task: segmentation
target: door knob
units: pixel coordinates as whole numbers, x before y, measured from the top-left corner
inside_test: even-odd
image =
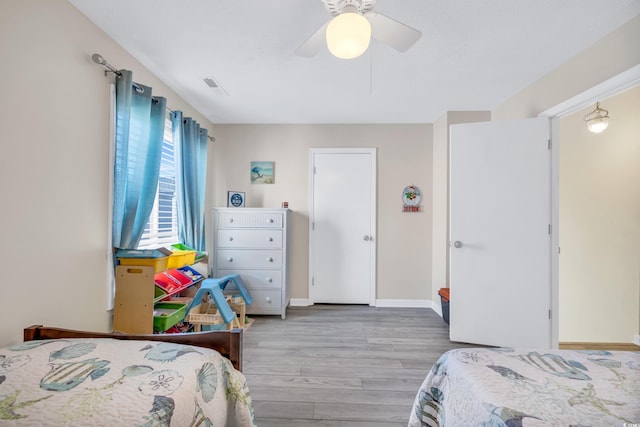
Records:
[[[460,241],[454,241],[453,244],[454,247],[457,248],[462,248],[463,246],[462,242]]]
[[[364,235],[363,238],[364,241],[368,241],[370,240],[370,236],[366,235]]]
[[[233,260],[233,258],[232,257],[228,257],[227,260],[228,262],[232,262]]]

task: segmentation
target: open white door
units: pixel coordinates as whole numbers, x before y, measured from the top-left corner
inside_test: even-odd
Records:
[[[455,341],[497,346],[551,348],[551,312],[551,156],[549,146],[549,118],[533,119],[453,125],[450,132],[450,282],[451,293],[450,314],[450,340]]]

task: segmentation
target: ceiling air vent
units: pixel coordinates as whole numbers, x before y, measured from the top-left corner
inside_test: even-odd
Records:
[[[219,86],[216,81],[210,78],[205,77],[203,80],[209,87],[214,88],[219,88]]]
[[[228,96],[227,92],[212,78],[208,77],[204,77],[203,80],[207,86]]]

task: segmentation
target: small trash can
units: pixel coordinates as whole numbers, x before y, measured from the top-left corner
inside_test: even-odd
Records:
[[[449,319],[450,297],[450,288],[441,288],[438,292],[441,298],[442,315],[443,319],[448,326],[449,324]]]

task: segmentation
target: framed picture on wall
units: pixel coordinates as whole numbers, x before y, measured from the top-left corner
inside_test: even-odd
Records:
[[[245,207],[245,193],[243,192],[232,191],[228,191],[228,196],[227,207]]]
[[[250,174],[251,184],[274,184],[274,166],[275,166],[273,161],[252,161],[250,167]]]

